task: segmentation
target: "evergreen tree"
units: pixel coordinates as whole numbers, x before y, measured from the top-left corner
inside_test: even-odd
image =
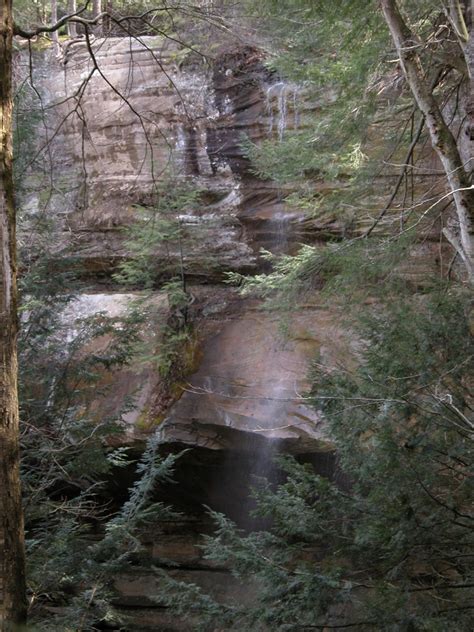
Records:
[[[207,558],[226,566],[245,584],[252,583],[254,599],[244,604],[235,603],[217,604],[194,588],[168,582],[168,603],[182,613],[188,609],[201,615],[202,629],[211,631],[219,620],[229,626],[223,629],[260,630],[358,629],[436,631],[454,629],[467,632],[471,627],[474,598],[471,556],[473,541],[472,487],[469,474],[473,464],[471,375],[473,368],[473,345],[469,341],[469,300],[461,291],[444,289],[429,296],[398,299],[363,314],[353,325],[361,342],[356,368],[314,366],[312,394],[314,406],[325,414],[338,456],[339,470],[334,482],[315,474],[312,469],[286,457],[280,463],[288,478],[275,491],[267,484],[256,489],[257,513],[271,522],[270,530],[244,534],[223,515],[214,515],[218,531],[206,543]]]
[[[258,513],[270,520],[271,528],[246,535],[224,516],[215,514],[217,533],[206,545],[207,556],[253,586],[253,601],[218,604],[195,588],[168,581],[168,603],[184,615],[187,610],[201,615],[202,630],[214,629],[217,621],[228,630],[319,630],[352,628],[363,630],[470,630],[474,605],[471,557],[473,542],[472,491],[469,474],[472,464],[472,307],[469,294],[458,283],[426,275],[417,294],[401,265],[435,220],[450,218],[458,239],[464,229],[462,212],[472,216],[469,164],[460,159],[454,168],[465,180],[453,186],[450,167],[445,170],[444,192],[428,204],[410,200],[406,185],[418,142],[428,137],[444,165],[446,148],[461,157],[463,135],[470,129],[449,111],[449,97],[458,89],[460,112],[468,112],[464,33],[470,17],[462,3],[452,2],[446,10],[437,2],[372,3],[348,3],[290,1],[261,3],[256,10],[281,38],[272,66],[285,78],[304,82],[308,95],[330,88],[334,98],[323,100],[316,121],[308,117],[302,129],[279,141],[245,146],[257,173],[294,187],[290,202],[315,215],[351,206],[346,242],[320,247],[304,246],[296,256],[266,256],[273,264],[272,272],[254,277],[228,276],[243,285],[243,292],[260,292],[273,306],[291,311],[302,296],[317,296],[350,311],[345,325],[359,345],[350,365],[324,366],[315,359],[310,397],[325,417],[340,461],[335,483],[288,458],[280,462],[288,479],[274,491],[268,484],[256,490]],[[368,140],[375,129],[389,142],[389,160],[404,164],[387,203],[374,177],[381,157],[377,148],[370,153]],[[399,23],[405,37],[402,44],[387,12],[388,5],[411,24],[413,51],[407,45],[408,31]],[[470,227],[465,240],[454,245],[469,278]],[[314,194],[316,179],[335,179],[335,195]],[[408,126],[400,123],[400,116],[412,106],[409,92],[402,86],[402,71],[422,115],[411,109]],[[420,100],[418,76],[409,65],[414,61],[423,74],[423,90],[434,109],[428,112]],[[431,128],[433,111],[445,133],[445,145],[440,148]],[[358,214],[367,201],[375,202],[369,224],[362,223]],[[446,205],[456,197],[459,188],[467,195],[460,215],[455,198],[451,217]],[[395,72],[387,24],[400,56]],[[403,208],[391,225],[384,220],[396,203]],[[389,118],[395,118],[397,130],[383,131]]]
[[[273,56],[271,65],[282,77],[302,84],[307,98],[318,103],[317,116],[303,118],[299,132],[287,133],[282,142],[265,141],[261,146],[246,146],[257,173],[293,185],[294,192],[288,199],[316,220],[334,216],[344,223],[343,236],[369,236],[374,230],[393,233],[416,229],[419,234],[437,219],[470,279],[474,202],[471,178],[472,169],[469,142],[472,116],[469,92],[470,65],[466,37],[472,20],[466,5],[457,0],[447,5],[434,0],[378,3],[353,0],[342,3],[291,0],[276,3],[268,0],[255,9],[268,30]],[[417,175],[417,163],[426,153],[422,148],[427,140],[438,155],[444,174],[441,190],[434,196],[429,184]],[[392,190],[386,191],[381,176],[394,176],[394,163],[402,166]],[[317,191],[320,180],[336,182],[329,193]],[[409,60],[404,58],[403,51],[408,51]]]

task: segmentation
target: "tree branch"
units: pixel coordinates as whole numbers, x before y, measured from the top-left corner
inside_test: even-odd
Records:
[[[381,9],[395,45],[405,77],[416,103],[425,118],[432,145],[443,166],[448,183],[454,198],[459,228],[459,241],[464,255],[463,259],[470,282],[474,284],[474,192],[470,184],[470,179],[464,168],[455,139],[434,96],[433,91],[427,83],[419,54],[420,43],[403,18],[398,7],[396,0],[380,0]]]
[[[27,31],[23,29],[18,25],[14,23],[13,29],[14,35],[20,36],[26,39],[31,39],[43,33],[50,33],[58,30],[69,22],[81,15],[85,11],[86,11],[91,1],[92,0],[86,0],[85,5],[77,12],[64,16],[58,21],[51,25],[42,25],[31,31]]]
[[[398,178],[392,193],[388,201],[385,206],[373,222],[372,224],[363,235],[363,236],[368,238],[380,221],[386,214],[392,205],[396,197],[400,187],[405,177],[406,167],[412,156],[415,148],[420,138],[425,122],[425,118],[423,115],[420,120],[413,139],[410,145],[404,161],[404,166]]]
[[[445,11],[448,18],[456,34],[462,43],[462,44],[466,44],[469,40],[469,34],[463,14],[462,9],[460,5],[459,0],[449,0],[449,4],[445,7]]]

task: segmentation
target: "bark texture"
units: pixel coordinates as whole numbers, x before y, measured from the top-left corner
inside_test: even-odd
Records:
[[[68,35],[71,37],[75,37],[77,36],[77,32],[76,25],[74,22],[68,22],[67,28],[68,30]],[[68,0],[68,14],[73,14],[77,11],[77,7],[76,0]]]
[[[18,325],[17,316],[15,209],[13,191],[12,136],[12,96],[11,73],[12,39],[12,0],[0,0],[0,630],[4,632],[25,621],[26,615],[24,543],[19,466],[19,423],[17,385],[17,353],[16,349]]]
[[[452,195],[456,210],[458,223],[457,235],[445,228],[445,235],[460,256],[465,266],[470,282],[474,284],[474,194],[470,176],[462,162],[456,141],[430,88],[424,72],[418,52],[420,43],[408,27],[399,10],[396,0],[381,0],[381,7],[401,62],[406,79],[419,109],[424,114],[432,145],[441,160]]]
[[[58,31],[56,30],[52,32],[52,38],[55,56],[58,57],[60,53],[60,48]],[[57,0],[51,0],[51,23],[54,24],[58,21],[57,6]]]
[[[93,19],[97,18],[101,13],[102,11],[102,1],[100,0],[93,0]],[[102,35],[102,20],[101,20],[96,24],[98,25],[95,25],[93,30],[95,35],[100,36]]]

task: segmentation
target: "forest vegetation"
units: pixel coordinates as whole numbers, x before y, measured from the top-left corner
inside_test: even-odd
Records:
[[[474,185],[472,180],[474,127],[472,7],[468,0],[242,0],[162,0],[0,0],[0,631],[164,630],[319,631],[352,629],[418,632],[471,631],[474,611],[473,382]],[[326,311],[350,339],[349,352],[330,365],[321,351],[314,353],[299,398],[323,421],[335,463],[330,475],[319,473],[313,463],[280,450],[271,476],[257,479],[241,523],[212,506],[203,509],[213,526],[202,538],[202,556],[215,572],[225,572],[238,587],[232,600],[176,575],[176,561],[146,562],[145,533],[184,519],[180,508],[173,504],[176,471],[195,448],[163,449],[159,430],[170,409],[183,396],[202,357],[196,307],[200,296],[193,284],[217,285],[277,316],[283,340],[293,315],[309,304]],[[186,178],[173,168],[175,157],[155,157],[148,119],[98,62],[101,43],[121,38],[146,48],[152,36],[164,42],[152,57],[177,105],[190,118],[177,78],[166,70],[170,57],[180,71],[206,73],[216,81],[221,61],[234,55],[239,71],[223,72],[223,82],[246,72],[243,49],[283,99],[287,84],[303,105],[292,105],[293,127],[277,128],[271,112],[271,132],[255,138],[237,131],[238,156],[224,168],[213,163],[213,176],[232,172],[238,160],[246,167],[235,179],[277,188],[274,204],[304,218],[298,247],[261,250],[253,267],[218,267],[198,221],[186,222],[207,196],[198,182],[200,156],[185,159]],[[92,195],[86,182],[93,170],[83,149],[89,138],[82,100],[94,75],[117,102],[117,131],[122,110],[136,118],[150,164],[151,193],[137,198],[127,211],[135,219],[119,230],[127,255],[117,259],[100,286],[134,297],[125,315],[100,310],[77,318],[71,335],[71,311],[91,283],[73,246],[66,246],[54,198],[64,185],[50,147],[72,119],[82,126],[82,156],[76,151],[77,170],[85,175],[75,211],[86,214]],[[124,420],[138,405],[133,394],[105,414],[96,402],[119,394],[118,371],[127,371],[140,382],[144,367],[160,376],[155,394],[155,426],[142,422],[140,441],[134,443]],[[175,627],[130,622],[117,607],[117,578],[129,570],[142,569],[155,589],[149,605],[169,613]],[[74,96],[73,116],[52,128],[43,77],[68,63],[80,45],[83,82]],[[28,204],[32,182],[41,184],[39,211]],[[280,125],[287,114],[288,101],[278,101]],[[120,165],[120,138],[115,137],[117,169]],[[195,254],[205,242],[206,258]],[[172,144],[160,127],[163,145]]]

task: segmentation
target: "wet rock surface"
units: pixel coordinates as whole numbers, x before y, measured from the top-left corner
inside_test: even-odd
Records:
[[[270,236],[274,229],[270,221],[280,194],[273,183],[260,180],[252,174],[243,147],[244,139],[257,142],[271,134],[281,134],[286,126],[294,125],[299,115],[289,112],[296,102],[296,94],[280,87],[273,97],[274,80],[263,64],[263,54],[254,48],[242,46],[224,53],[210,66],[202,61],[182,62],[178,45],[154,36],[131,41],[126,38],[99,39],[93,46],[98,71],[94,69],[85,41],[70,47],[67,59],[56,63],[55,74],[51,75],[50,64],[41,66],[36,79],[44,94],[44,104],[48,114],[41,142],[50,141],[49,161],[42,176],[36,167],[27,189],[25,204],[32,212],[40,212],[42,202],[38,193],[38,179],[46,186],[51,176],[60,180],[61,185],[50,192],[50,203],[64,229],[58,250],[70,247],[77,268],[89,278],[109,276],[127,253],[122,229],[136,219],[136,205],[151,205],[159,182],[171,176],[179,178],[201,193],[199,198],[180,220],[184,233],[184,257],[188,275],[203,280],[221,278],[223,271],[233,270],[251,272],[256,270],[258,249],[270,239],[255,240],[253,226],[260,221],[268,224]],[[155,253],[158,270],[178,258],[176,244],[168,245]]]
[[[309,217],[283,204],[285,191],[275,183],[256,177],[243,150],[244,137],[257,144],[266,138],[282,138],[286,131],[304,125],[304,112],[317,112],[317,104],[306,101],[298,87],[281,82],[265,68],[263,51],[242,44],[221,52],[212,63],[185,56],[174,43],[157,37],[96,39],[93,47],[99,71],[95,71],[84,42],[75,42],[52,76],[49,62],[35,76],[47,107],[46,127],[40,127],[40,144],[51,139],[50,159],[27,176],[23,204],[34,217],[41,213],[51,176],[58,184],[47,194],[60,229],[55,253],[88,282],[88,289],[69,306],[63,316],[73,337],[76,319],[102,312],[119,319],[136,295],[117,288],[111,279],[119,263],[129,256],[123,229],[137,220],[137,207],[153,206],[157,185],[171,175],[200,191],[196,201],[178,217],[183,233],[182,249],[170,240],[153,252],[156,288],[152,298],[166,323],[170,316],[169,301],[159,285],[179,266],[181,254],[192,298],[190,314],[196,336],[190,372],[174,386],[173,397],[164,398],[163,381],[155,365],[138,362],[115,372],[111,392],[94,404],[97,417],[119,415],[127,398],[134,403],[122,417],[125,442],[137,448],[152,433],[158,432],[163,452],[193,448],[178,462],[175,485],[160,491],[160,499],[182,511],[182,519],[143,535],[149,563],[117,578],[117,607],[130,630],[177,631],[193,628],[175,620],[155,598],[158,587],[149,566],[173,560],[175,578],[192,581],[220,599],[246,599],[226,569],[217,569],[202,557],[201,534],[212,530],[203,506],[225,512],[245,528],[256,526],[244,520],[252,506],[248,491],[257,476],[279,480],[273,456],[283,451],[310,462],[324,475],[335,475],[333,447],[325,432],[323,418],[308,404],[306,375],[314,358],[330,366],[346,355],[353,344],[349,333],[337,325],[337,313],[320,307],[316,299],[289,316],[283,332],[281,317],[263,309],[259,301],[243,299],[236,289],[222,283],[226,272],[256,273],[262,270],[261,247],[276,253],[294,253],[301,243],[323,244],[329,239],[343,239],[347,227],[338,216]],[[438,244],[423,243],[406,273],[416,280],[435,260]],[[155,331],[142,332],[150,351],[159,354],[161,342]],[[128,483],[119,479],[112,493],[121,496]],[[330,185],[314,179],[314,189],[323,193]],[[362,217],[358,230],[366,229],[373,220]]]
[[[156,186],[171,174],[200,192],[198,198],[178,219],[183,230],[182,244],[166,242],[152,254],[157,285],[176,267],[182,250],[184,267],[195,303],[193,309],[198,345],[196,373],[181,388],[182,395],[159,428],[164,441],[223,449],[236,444],[249,444],[248,434],[287,441],[305,453],[312,445],[326,450],[321,419],[304,403],[304,376],[325,335],[323,321],[308,311],[294,318],[310,332],[305,342],[280,335],[277,317],[243,301],[231,287],[217,286],[226,271],[252,273],[260,269],[259,250],[263,245],[283,254],[296,248],[305,218],[285,208],[280,188],[253,175],[242,145],[244,137],[256,143],[268,137],[282,138],[286,131],[300,126],[302,103],[297,87],[279,81],[265,68],[263,52],[244,44],[222,52],[211,65],[194,58],[183,60],[177,44],[154,36],[137,39],[111,38],[93,43],[96,71],[84,41],[72,44],[53,76],[40,69],[37,79],[43,91],[49,118],[41,140],[52,139],[51,172],[60,174],[64,187],[51,192],[51,204],[63,229],[56,251],[98,291],[81,297],[70,308],[68,318],[101,311],[117,314],[126,310],[123,293],[110,290],[110,278],[128,255],[124,228],[136,220],[136,207],[152,204]],[[152,369],[132,367],[117,374],[113,402],[98,406],[109,414],[120,409],[120,401],[133,393],[137,407],[125,416],[130,434],[154,427],[157,406],[153,399],[159,379]],[[31,178],[25,204],[32,212],[42,204],[37,192],[38,174]],[[80,116],[76,110],[80,93]]]
[[[240,301],[238,308],[224,319],[214,322],[214,327],[207,323],[208,332],[201,348],[202,357],[197,372],[189,377],[182,396],[170,412],[160,431],[164,441],[175,441],[179,438],[184,443],[218,449],[239,441],[238,435],[232,436],[232,429],[238,430],[243,443],[250,440],[243,437],[249,433],[256,435],[263,441],[272,440],[284,441],[296,452],[304,452],[330,445],[324,435],[322,418],[308,405],[306,376],[310,362],[319,354],[326,337],[334,336],[330,315],[309,309],[293,316],[285,334],[280,331],[281,318],[262,309],[260,304],[252,301]]]

